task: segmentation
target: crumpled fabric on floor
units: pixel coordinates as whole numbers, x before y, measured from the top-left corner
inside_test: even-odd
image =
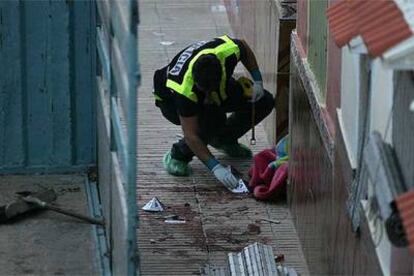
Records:
[[[254,197],[260,200],[268,200],[277,197],[283,189],[285,187],[288,174],[288,136],[284,136],[274,149],[266,149],[255,155],[253,159],[253,163],[249,171],[250,178],[249,187],[253,192]]]

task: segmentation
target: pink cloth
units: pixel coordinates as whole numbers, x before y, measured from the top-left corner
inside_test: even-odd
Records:
[[[268,164],[276,160],[277,156],[273,149],[266,149],[259,153],[254,156],[253,160],[253,164],[249,171],[249,174],[251,177],[249,184],[249,188],[253,191],[254,197],[260,200],[266,200],[277,196],[286,184],[288,173],[288,164],[287,162],[281,165],[276,169]]]

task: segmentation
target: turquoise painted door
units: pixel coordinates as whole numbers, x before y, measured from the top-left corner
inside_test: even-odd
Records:
[[[136,245],[136,226],[137,222],[136,201],[136,143],[137,89],[139,78],[137,63],[137,35],[138,13],[137,0],[120,0],[116,1],[102,0],[96,1],[98,10],[97,23],[97,47],[98,63],[97,89],[98,147],[99,183],[101,199],[105,218],[108,242],[111,253],[111,266],[113,275],[133,275],[138,274],[139,269]]]
[[[61,172],[85,170],[90,166],[96,165],[95,82],[95,36],[95,4],[90,1],[66,1],[62,0],[46,1],[41,0],[31,1],[1,0],[0,5],[0,173]]]

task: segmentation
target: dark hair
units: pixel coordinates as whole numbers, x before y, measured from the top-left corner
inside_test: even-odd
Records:
[[[199,88],[203,90],[207,90],[208,93],[213,90],[218,89],[220,82],[221,78],[222,70],[220,62],[216,56],[212,54],[208,54],[206,55],[201,55],[194,63],[192,72],[194,81]]]

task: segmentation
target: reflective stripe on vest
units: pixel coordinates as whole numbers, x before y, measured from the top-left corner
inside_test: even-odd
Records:
[[[187,70],[184,75],[182,83],[180,84],[172,80],[168,79],[167,80],[166,86],[171,89],[193,101],[197,102],[198,99],[196,94],[192,90],[194,85],[194,81],[192,75],[192,69],[195,62],[201,55],[210,54],[214,54],[219,60],[221,64],[222,69],[222,73],[220,87],[220,94],[223,101],[228,97],[225,91],[226,81],[226,71],[225,64],[226,58],[235,53],[238,61],[240,58],[240,50],[236,44],[226,35],[219,38],[226,42],[212,49],[206,49],[202,50],[193,57],[190,62]]]

